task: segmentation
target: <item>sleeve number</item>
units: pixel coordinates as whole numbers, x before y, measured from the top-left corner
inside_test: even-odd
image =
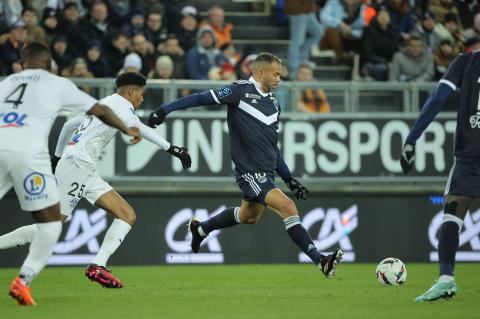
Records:
[[[27,88],[27,83],[23,83],[18,86],[5,98],[4,103],[12,103],[14,109],[17,109],[19,105],[23,103],[22,99],[25,92],[26,86]]]
[[[85,185],[84,184],[80,185],[78,183],[74,182],[71,185],[72,189],[68,192],[68,195],[75,197],[82,198],[84,193],[84,189]],[[77,194],[74,193],[77,192]],[[78,189],[78,193],[77,191]]]

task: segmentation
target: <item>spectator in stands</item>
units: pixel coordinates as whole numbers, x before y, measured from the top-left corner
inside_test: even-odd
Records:
[[[309,61],[310,53],[312,47],[318,44],[323,34],[323,28],[317,18],[315,13],[317,10],[315,0],[300,1],[292,0],[285,0],[284,12],[289,17],[289,24],[290,36],[288,48],[288,58],[287,58],[290,74],[295,75],[300,64]]]
[[[49,46],[51,45],[55,36],[59,31],[58,21],[55,10],[54,10],[50,8],[45,8],[42,21],[42,26],[45,31],[46,35],[46,41]]]
[[[166,23],[166,28],[169,33],[173,33],[178,34],[179,32],[179,21],[181,20],[182,16],[181,10],[188,4],[193,1],[187,0],[161,0],[162,5],[163,3],[165,15],[167,24]],[[137,1],[143,1],[139,0]]]
[[[124,33],[127,37],[132,38],[134,35],[141,34],[145,35],[145,31],[144,29],[145,23],[145,19],[143,11],[139,9],[135,9],[130,12],[128,22],[122,26],[122,33]]]
[[[109,9],[109,21],[111,25],[117,28],[122,27],[123,23],[127,21],[130,13],[131,13],[131,1],[133,4],[133,1],[123,0],[106,0],[107,5]]]
[[[134,53],[129,53],[125,58],[123,63],[123,67],[119,72],[119,74],[127,72],[136,72],[140,73],[140,72],[142,68],[142,62],[141,58],[138,54]]]
[[[237,65],[240,60],[240,55],[237,51],[235,47],[232,43],[226,43],[219,48],[222,53],[225,57],[227,59],[228,63],[234,67],[238,66]]]
[[[440,80],[445,73],[449,65],[453,60],[457,54],[454,49],[453,44],[450,39],[443,39],[439,44],[433,55],[435,64],[435,80]]]
[[[123,62],[128,53],[129,43],[128,38],[123,34],[119,32],[115,32],[110,35],[110,40],[106,43],[104,52],[109,66],[110,72],[109,77],[116,77],[123,65]]]
[[[7,1],[3,0],[0,3],[0,34],[6,31],[11,28],[14,23],[21,17],[23,6],[21,0],[11,0]]]
[[[471,38],[480,36],[480,13],[477,13],[474,17],[472,27],[465,30],[464,31],[463,35],[466,40],[471,39]]]
[[[309,88],[310,89],[300,90],[299,94],[299,98],[297,106],[298,110],[305,112],[328,113],[330,112],[330,106],[327,100],[325,92],[320,88],[317,89]],[[315,80],[313,76],[313,70],[309,64],[302,64],[299,68],[296,75],[296,80],[303,82],[310,82]]]
[[[480,50],[480,37],[476,36],[474,36],[466,41],[465,46],[465,52],[468,53],[475,51]]]
[[[38,18],[39,16],[39,22],[41,19],[42,16],[43,18],[43,13],[48,1],[49,0],[28,0],[27,2],[26,0],[26,5],[33,8],[35,11]]]
[[[462,51],[464,47],[465,43],[465,39],[460,31],[458,22],[458,18],[454,13],[449,13],[444,16],[443,22],[436,25],[434,30],[436,34],[438,39],[449,39],[453,46],[454,54],[456,54]]]
[[[92,73],[88,70],[88,67],[86,61],[82,58],[76,58],[74,59],[73,59],[69,67],[63,70],[64,71],[60,74],[65,77],[88,78],[92,78],[94,77]],[[92,94],[90,95],[95,95],[95,90],[91,88],[88,86],[81,86],[80,89],[87,93]]]
[[[0,57],[3,64],[2,69],[8,74],[17,73],[23,70],[20,63],[21,57],[21,52],[26,43],[27,39],[26,24],[21,20],[17,20],[12,23],[10,27],[10,31],[8,39],[0,46]]]
[[[458,18],[459,13],[457,8],[455,4],[456,0],[429,0],[428,3],[428,11],[429,11],[436,15],[437,21],[443,21],[445,17],[447,14],[451,14],[455,15],[456,18],[457,16],[457,21],[456,21],[459,25],[460,21]]]
[[[225,22],[225,12],[220,6],[214,6],[209,9],[208,14],[208,19],[200,25],[200,29],[208,25],[214,31],[217,49],[221,46],[226,43],[232,43],[232,34],[233,24]]]
[[[185,6],[181,11],[182,17],[180,23],[178,34],[180,45],[185,52],[187,52],[196,45],[197,32],[198,32],[197,12],[196,8],[192,6]]]
[[[416,29],[415,27],[416,32],[421,38],[425,42],[425,47],[430,53],[434,52],[439,41],[437,35],[434,31],[436,24],[436,19],[435,15],[431,12],[427,11],[424,14],[421,20],[417,24]]]
[[[173,71],[172,78],[177,79],[185,79],[185,55],[183,49],[180,47],[178,39],[174,34],[170,34],[165,41],[158,46],[157,50],[160,54],[168,56],[172,60],[174,67]]]
[[[103,55],[103,44],[98,40],[94,39],[89,41],[86,58],[88,69],[93,73],[94,77],[98,78],[102,78],[109,77],[110,72],[108,63],[106,59]]]
[[[142,68],[140,72],[146,77],[150,71],[153,70],[155,62],[155,58],[153,54],[153,48],[152,44],[148,42],[143,34],[138,34],[133,36],[131,41],[132,45],[132,52],[137,53],[141,57],[142,61]]]
[[[215,37],[213,30],[207,26],[199,30],[197,37],[197,46],[192,48],[187,54],[187,66],[186,70],[189,79],[205,80],[208,79],[208,74],[211,68],[215,66],[218,66],[225,61],[225,58],[219,49],[216,48]]]
[[[148,75],[149,80],[150,79],[172,79],[173,77],[172,78],[174,71],[174,64],[172,60],[169,56],[165,55],[163,55],[158,57],[155,63],[155,67],[154,70],[150,71]]]
[[[360,41],[365,23],[364,14],[365,6],[358,0],[328,0],[321,12],[321,19],[322,25],[326,28],[324,36],[321,42],[321,50],[334,50],[338,61],[344,59],[344,51],[360,51]]]
[[[424,43],[420,35],[412,34],[408,40],[406,49],[396,53],[393,58],[389,74],[389,81],[429,81],[433,79],[434,73],[434,63],[432,55],[424,47]]]
[[[83,5],[83,1],[81,0],[48,0],[47,3],[47,8],[54,10],[57,14],[64,10],[67,5],[67,4],[71,4],[73,3],[78,7],[79,11],[81,17],[85,16],[87,13],[86,7]],[[84,1],[87,2],[93,2],[91,1]]]
[[[145,30],[144,34],[148,42],[152,43],[155,48],[162,42],[167,38],[167,33],[165,17],[164,12],[158,5],[156,8],[153,8],[147,13]]]
[[[408,39],[410,33],[413,29],[415,25],[413,17],[412,8],[410,5],[409,0],[386,0],[385,5],[389,13],[392,27],[401,33],[403,39]]]
[[[391,26],[389,13],[384,6],[378,12],[376,17],[374,17],[370,25],[363,31],[362,42],[361,60],[362,66],[362,76],[371,78],[378,81],[384,81],[388,80],[388,65],[391,61],[393,56],[399,49],[401,38],[400,33]]]
[[[93,4],[90,10],[90,14],[82,20],[80,28],[82,33],[86,35],[90,39],[98,39],[103,42],[108,39],[108,33],[113,29],[109,26],[108,19],[108,8],[104,2],[98,1]]]
[[[62,74],[63,70],[70,66],[74,57],[68,52],[68,45],[66,37],[62,33],[55,36],[53,41],[51,50],[52,52],[52,57],[58,66],[59,74]]]
[[[245,56],[238,65],[240,66],[237,69],[237,78],[247,80],[252,74],[253,73],[252,66],[253,61],[257,58],[257,54],[250,54],[246,56]]]
[[[26,26],[28,41],[29,42],[33,41],[38,42],[45,43],[46,38],[44,29],[38,25],[38,19],[36,11],[30,6],[26,6],[22,11],[22,19]]]
[[[84,56],[87,46],[89,40],[86,35],[81,32],[80,25],[80,12],[78,6],[76,2],[67,2],[64,6],[60,16],[58,19],[59,30],[66,36],[67,42],[69,46],[69,50],[73,56],[77,57]]]

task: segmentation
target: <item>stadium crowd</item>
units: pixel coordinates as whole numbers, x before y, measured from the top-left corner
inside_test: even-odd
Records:
[[[232,35],[233,24],[225,18],[224,8],[212,6],[203,20],[192,2],[184,0],[6,0],[0,3],[0,76],[21,71],[20,51],[30,41],[45,42],[51,49],[54,60],[54,72],[63,76],[93,78],[115,77],[125,71],[137,71],[151,79],[235,80],[248,78],[251,73],[250,66],[256,55],[237,50]],[[480,49],[480,6],[476,1],[444,0],[415,1],[408,0],[278,0],[272,3],[279,22],[290,21],[290,38],[288,51],[285,55],[288,67],[283,78],[312,81],[316,64],[311,61],[310,52],[333,52],[335,64],[350,64],[355,53],[360,56],[359,74],[363,80],[392,81],[427,81],[439,79],[458,52]],[[299,109],[326,113],[330,108],[322,90],[302,91]]]

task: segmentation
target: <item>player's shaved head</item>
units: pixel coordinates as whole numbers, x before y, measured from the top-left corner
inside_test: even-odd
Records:
[[[21,57],[24,68],[40,68],[50,70],[51,62],[51,54],[49,48],[45,44],[38,42],[31,42],[23,48],[21,53]]]
[[[253,62],[252,64],[252,68],[253,72],[255,72],[261,69],[269,69],[270,67],[273,63],[277,63],[282,64],[282,60],[278,57],[270,53],[264,52],[259,54]]]

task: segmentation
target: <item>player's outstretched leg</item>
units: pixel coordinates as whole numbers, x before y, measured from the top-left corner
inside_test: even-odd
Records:
[[[29,252],[21,268],[19,276],[14,279],[10,287],[9,293],[12,298],[16,299],[20,305],[36,305],[30,294],[30,286],[32,281],[45,266],[53,251],[55,245],[60,235],[62,227],[59,213],[60,209],[58,203],[40,211],[33,212],[32,214],[37,223],[37,230],[29,249]]]
[[[135,213],[132,207],[115,191],[111,190],[98,198],[95,205],[105,210],[115,216],[116,218],[112,223],[107,232],[100,248],[95,258],[85,271],[85,276],[91,280],[97,282],[106,288],[122,288],[124,285],[119,279],[112,275],[111,271],[105,267],[110,257],[119,247],[130,230],[136,219]]]
[[[201,222],[193,218],[192,218],[188,224],[188,228],[192,235],[191,244],[192,251],[195,253],[198,253],[202,241],[207,237],[209,233],[215,230],[221,229],[233,226],[241,223],[239,215],[240,207],[229,207],[224,210],[216,215],[205,221]]]
[[[440,276],[437,282],[428,290],[423,294],[415,298],[416,301],[432,301],[444,298],[446,299],[454,297],[458,290],[454,277],[454,271],[455,257],[459,243],[459,233],[463,225],[463,219],[473,199],[469,197],[452,195],[447,195],[446,200],[443,219],[439,232],[438,242],[439,264]]]
[[[6,249],[15,247],[19,247],[23,246],[32,242],[35,236],[37,229],[37,224],[32,224],[26,226],[20,227],[9,233],[0,236],[0,249]]]
[[[296,207],[292,200],[277,188],[274,188],[268,192],[265,198],[265,203],[284,219],[285,227],[291,239],[318,267],[327,278],[331,278],[335,275],[337,263],[341,261],[343,253],[340,249],[336,249],[332,254],[325,256],[318,251],[306,229],[301,224]]]

